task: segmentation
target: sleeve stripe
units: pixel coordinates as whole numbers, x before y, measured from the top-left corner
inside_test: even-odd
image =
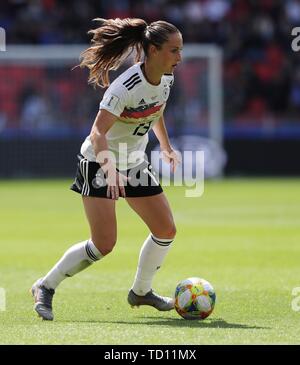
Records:
[[[130,90],[136,85],[141,82],[143,81],[140,79],[139,79],[136,81],[128,87],[126,88],[129,90]]]
[[[126,86],[128,86],[125,84],[130,84],[133,78],[134,78],[139,75],[137,74],[139,73],[136,73],[134,74],[122,84]]]

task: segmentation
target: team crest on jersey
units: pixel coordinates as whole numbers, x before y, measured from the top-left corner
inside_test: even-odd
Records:
[[[166,101],[168,99],[170,91],[170,89],[166,84],[163,90],[163,100]]]

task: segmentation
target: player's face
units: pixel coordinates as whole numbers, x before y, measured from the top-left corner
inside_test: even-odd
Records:
[[[155,56],[156,56],[157,64],[158,68],[160,69],[162,73],[173,73],[176,67],[181,61],[181,53],[183,46],[183,42],[181,33],[174,33],[169,36],[168,41],[164,43],[160,49],[156,49]]]

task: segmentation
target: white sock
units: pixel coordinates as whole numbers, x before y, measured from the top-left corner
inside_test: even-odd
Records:
[[[157,238],[150,234],[145,241],[141,249],[139,259],[138,266],[134,282],[132,288],[135,294],[142,296],[149,292],[151,289],[152,282],[154,275],[161,265],[173,241],[172,239],[165,239]]]
[[[83,270],[91,265],[96,261],[100,260],[103,256],[90,239],[76,244],[71,247],[67,250],[63,256],[56,264],[46,275],[40,283],[49,289],[55,289],[65,278],[70,277],[74,275]]]

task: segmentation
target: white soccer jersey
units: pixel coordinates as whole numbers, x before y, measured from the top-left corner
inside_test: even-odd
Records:
[[[109,150],[115,154],[117,167],[121,170],[132,168],[141,163],[144,159],[144,154],[146,146],[148,142],[148,133],[158,121],[163,114],[166,102],[169,96],[170,88],[173,82],[173,74],[163,75],[160,84],[156,86],[150,84],[145,78],[141,69],[141,63],[137,63],[128,69],[117,78],[109,87],[106,91],[100,104],[100,109],[104,109],[118,117],[116,121],[106,135],[108,143]],[[81,154],[90,161],[96,161],[96,157],[91,142],[89,135],[81,146]]]

